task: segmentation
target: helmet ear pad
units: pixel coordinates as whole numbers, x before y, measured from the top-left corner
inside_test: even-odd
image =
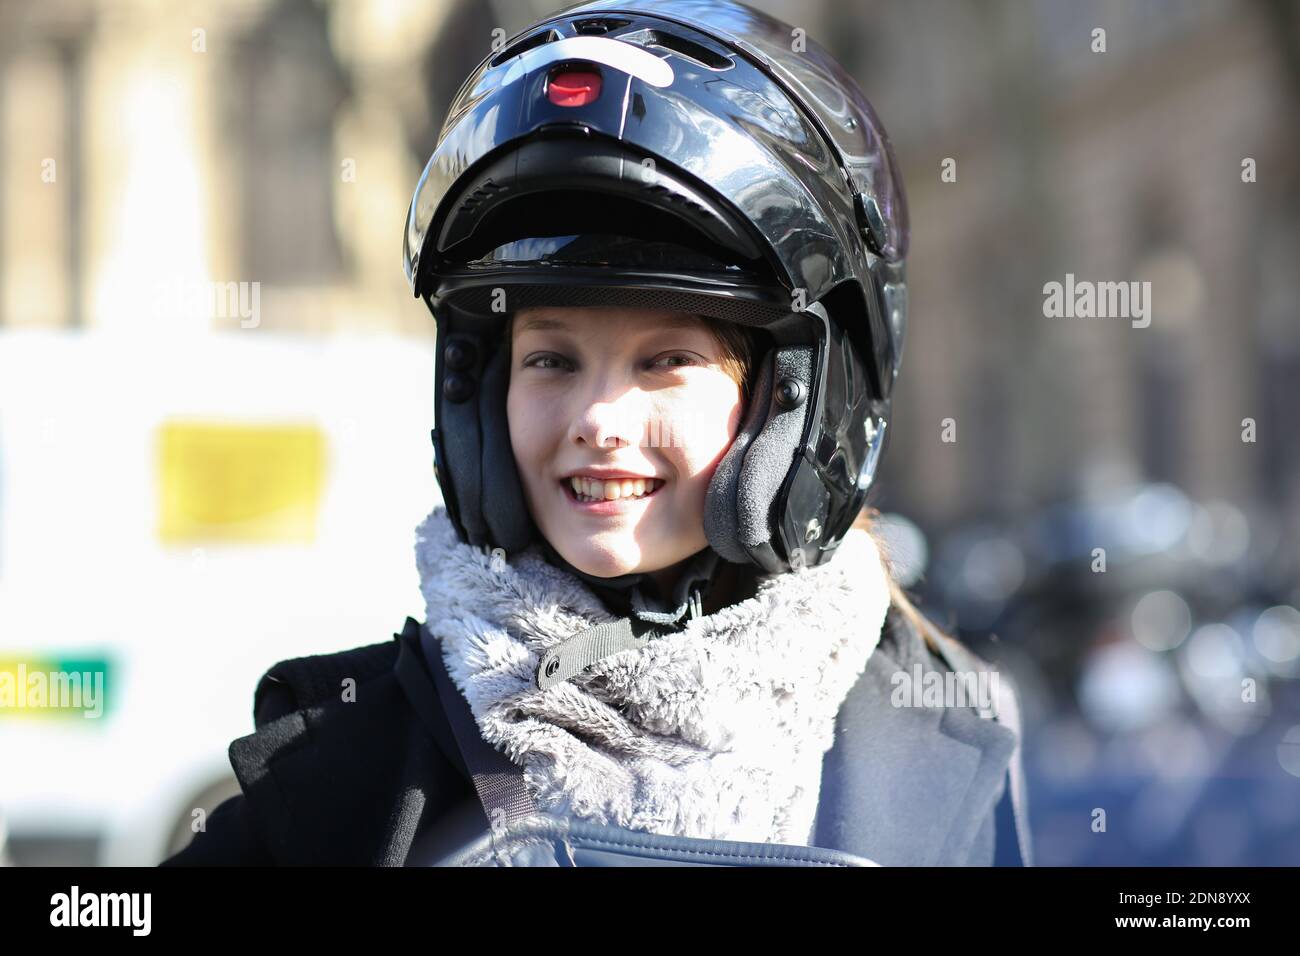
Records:
[[[535,527],[525,500],[510,439],[507,404],[510,370],[510,349],[507,343],[497,347],[484,370],[479,398],[479,419],[482,429],[482,495],[480,505],[482,518],[496,543],[510,553],[522,550],[533,540]]]
[[[705,496],[704,530],[712,548],[726,560],[743,565],[754,562],[749,550],[771,548],[773,503],[794,463],[808,411],[814,348],[804,346],[771,348],[759,362],[750,404],[733,443],[716,469]],[[797,380],[802,386],[805,399],[789,410],[773,404],[774,383],[786,378]]]

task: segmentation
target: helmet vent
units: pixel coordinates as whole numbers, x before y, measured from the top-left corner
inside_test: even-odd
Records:
[[[491,60],[491,66],[495,67],[508,60],[541,45],[561,39],[561,35],[556,29],[547,29],[520,40],[508,46],[499,54]]]
[[[607,33],[611,30],[620,28],[628,25],[630,20],[619,18],[596,18],[594,19],[584,19],[575,21],[574,27],[578,34],[587,35],[602,35]]]
[[[647,48],[656,47],[668,50],[709,70],[719,71],[732,68],[735,64],[731,58],[685,38],[663,30],[651,29],[644,29],[618,36],[620,41],[636,44]]]
[[[471,210],[484,200],[509,187],[498,184],[489,178],[476,188],[464,201],[464,206],[467,210]]]
[[[669,190],[663,185],[656,184],[648,187],[649,191],[660,193],[665,202],[688,209],[697,214],[706,215],[708,212],[704,207],[685,196],[676,193]]]

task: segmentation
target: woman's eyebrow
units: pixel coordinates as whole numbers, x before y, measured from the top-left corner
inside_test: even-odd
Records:
[[[559,320],[540,318],[530,318],[522,321],[516,327],[516,332],[557,330],[568,331],[568,326],[563,322]]]
[[[570,327],[562,320],[538,317],[523,320],[516,328],[518,332],[531,331],[571,331]],[[646,331],[651,332],[669,329],[686,328],[696,328],[699,324],[699,320],[691,317],[679,315],[653,323]]]

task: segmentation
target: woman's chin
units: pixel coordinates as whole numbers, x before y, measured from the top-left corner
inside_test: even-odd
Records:
[[[586,574],[602,578],[613,578],[641,571],[643,562],[639,553],[635,557],[631,556],[617,557],[607,552],[593,552],[591,548],[592,539],[585,539],[581,548],[573,549],[552,544],[556,551],[571,565]]]

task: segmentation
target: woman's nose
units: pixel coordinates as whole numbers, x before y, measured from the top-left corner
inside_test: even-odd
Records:
[[[595,448],[616,448],[640,444],[644,433],[645,413],[643,397],[633,391],[613,401],[593,401],[577,414],[572,424],[570,437],[573,441],[587,444]]]
[[[619,410],[618,406],[606,403],[592,405],[575,420],[573,432],[574,439],[597,448],[614,448],[628,446],[636,443],[636,430],[628,416]]]

